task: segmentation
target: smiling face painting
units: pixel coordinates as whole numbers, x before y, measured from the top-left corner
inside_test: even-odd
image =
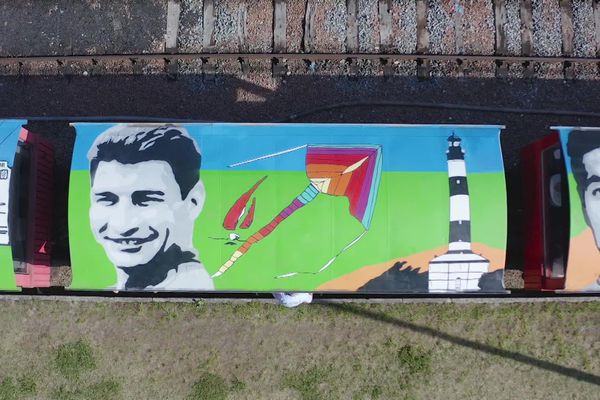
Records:
[[[126,268],[150,262],[159,251],[163,251],[174,243],[175,239],[185,240],[185,223],[176,223],[189,220],[185,200],[181,198],[179,187],[168,163],[164,161],[147,161],[134,164],[123,164],[116,161],[99,162],[92,188],[92,199],[90,213],[92,228],[97,241],[102,244],[110,260],[117,266]]]
[[[98,136],[89,153],[91,181],[91,206],[89,211],[91,227],[97,242],[102,245],[109,259],[119,270],[117,287],[143,289],[147,288],[180,289],[180,287],[164,284],[175,279],[190,268],[180,268],[183,263],[195,271],[201,270],[199,281],[187,283],[185,289],[212,289],[212,282],[197,257],[197,253],[192,244],[194,223],[202,209],[205,197],[204,187],[199,177],[200,153],[198,146],[183,128],[168,126],[139,126],[117,125]]]
[[[586,187],[584,193],[584,202],[587,219],[595,237],[596,246],[600,249],[600,147],[587,153],[583,157],[583,163],[586,173]]]

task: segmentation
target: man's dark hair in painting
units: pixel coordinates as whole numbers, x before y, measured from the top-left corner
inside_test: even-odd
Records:
[[[135,164],[143,161],[160,160],[167,162],[171,167],[174,176],[179,186],[182,198],[186,197],[191,189],[196,185],[199,179],[199,172],[201,165],[201,155],[194,140],[175,127],[166,126],[157,128],[151,127],[144,129],[133,135],[113,135],[107,140],[97,144],[95,148],[95,154],[93,154],[94,147],[89,155],[90,161],[90,174],[93,181],[99,161],[115,161],[125,164]]]
[[[199,174],[201,159],[200,148],[184,127],[118,124],[100,134],[89,151],[91,189],[90,224],[97,242],[102,245],[107,256],[116,268],[117,278],[115,289],[182,290],[210,290],[214,288],[212,280],[198,259],[198,254],[193,243],[195,221],[202,210],[205,198],[205,189]]]

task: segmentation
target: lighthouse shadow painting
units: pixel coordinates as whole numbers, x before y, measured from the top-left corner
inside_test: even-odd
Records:
[[[396,262],[382,274],[372,279],[357,290],[367,292],[386,292],[392,290],[398,291],[440,293],[489,292],[504,292],[503,277],[503,269],[497,264],[492,269],[490,257],[481,251],[481,245],[474,249],[471,240],[471,226],[479,221],[471,221],[470,196],[467,175],[466,157],[461,138],[453,132],[447,139],[448,147],[446,152],[449,194],[449,210],[448,245],[444,252],[434,251],[434,255],[426,263],[427,255],[408,256],[406,260]]]

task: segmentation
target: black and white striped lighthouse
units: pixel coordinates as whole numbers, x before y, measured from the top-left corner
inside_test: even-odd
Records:
[[[471,233],[470,206],[465,155],[461,145],[461,139],[453,133],[448,139],[447,161],[448,169],[450,206],[449,211],[449,240],[448,251],[444,255],[438,256],[431,260],[429,264],[429,292],[458,292],[479,290],[478,284],[482,274],[488,272],[489,266],[489,260],[471,251]]]
[[[461,146],[461,139],[453,133],[448,139],[448,148],[447,152],[449,183],[450,207],[449,248],[449,252],[471,251],[470,211],[469,196],[466,169],[464,157],[464,152]]]

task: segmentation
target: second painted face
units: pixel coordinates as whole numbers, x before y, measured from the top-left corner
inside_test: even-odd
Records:
[[[585,211],[589,225],[592,229],[596,243],[596,245],[600,250],[600,148],[587,152],[583,157],[583,162],[586,172],[587,185],[584,194]]]
[[[97,167],[92,184],[90,216],[91,226],[97,241],[103,246],[108,257],[117,267],[130,267],[148,263],[160,252],[165,251],[172,243],[176,243],[181,231],[189,231],[189,224],[193,226],[195,218],[191,215],[169,164],[164,161],[146,161],[133,164],[124,164],[117,161],[101,161]]]

